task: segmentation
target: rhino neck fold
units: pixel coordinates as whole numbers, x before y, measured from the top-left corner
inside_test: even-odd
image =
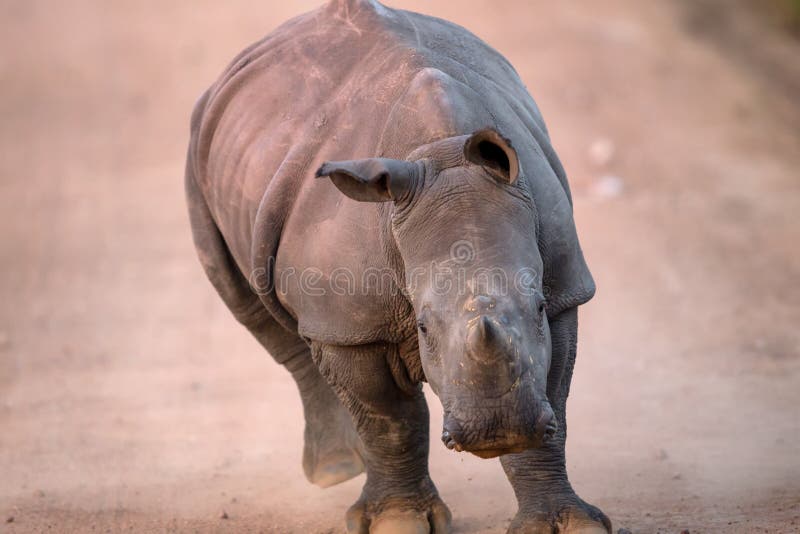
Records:
[[[283,327],[292,332],[298,332],[297,320],[281,303],[276,292],[274,273],[278,248],[284,225],[299,193],[303,181],[297,179],[298,169],[293,165],[285,164],[293,159],[292,154],[308,152],[309,148],[301,144],[290,152],[271,180],[261,200],[255,218],[251,248],[252,266],[248,278],[252,287],[257,293],[262,303],[269,312]]]

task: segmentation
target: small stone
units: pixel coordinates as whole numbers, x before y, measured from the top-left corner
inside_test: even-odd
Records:
[[[595,181],[592,187],[592,193],[597,197],[607,199],[618,197],[624,192],[625,187],[624,182],[619,176],[613,175],[604,175]]]
[[[229,519],[229,516],[226,511],[223,510],[222,514],[220,515],[220,519],[226,520]]]
[[[690,534],[690,531],[687,529],[685,529],[681,531],[681,534]]]
[[[660,461],[663,461],[668,459],[669,457],[666,450],[660,448],[656,455],[656,459]]]
[[[324,115],[320,115],[315,119],[314,123],[314,127],[318,129],[324,127],[328,122],[328,118]]]
[[[632,534],[632,533],[629,529],[625,528],[619,528],[617,534]]]
[[[6,523],[13,523],[15,520],[14,516],[10,516],[6,518]]]
[[[596,167],[604,167],[611,163],[615,153],[615,145],[611,139],[601,137],[594,140],[589,147],[588,154],[591,161]]]

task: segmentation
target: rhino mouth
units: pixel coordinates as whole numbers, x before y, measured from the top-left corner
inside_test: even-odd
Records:
[[[530,434],[506,434],[502,436],[497,436],[489,440],[473,443],[462,444],[457,437],[447,427],[443,430],[441,438],[446,448],[459,452],[468,452],[482,458],[492,458],[507,454],[519,453],[532,448],[537,448],[548,442],[557,432],[557,424],[554,418],[544,424],[543,431]]]
[[[492,458],[506,454],[517,453],[533,448],[540,447],[553,438],[558,430],[558,424],[552,409],[547,401],[535,403],[526,410],[492,409],[484,406],[479,410],[470,410],[459,413],[453,410],[446,410],[445,414],[441,439],[446,448],[458,452],[468,452],[482,458]],[[474,414],[470,417],[464,417],[464,412]]]
[[[536,446],[535,442],[527,439],[516,439],[495,441],[491,443],[468,446],[461,445],[448,430],[444,430],[442,434],[442,440],[446,447],[457,452],[467,452],[484,459],[494,458],[502,455],[522,452]]]

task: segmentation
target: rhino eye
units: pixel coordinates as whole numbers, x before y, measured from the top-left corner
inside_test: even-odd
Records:
[[[424,335],[427,335],[428,331],[426,324],[421,320],[420,319],[417,323],[418,330]]]
[[[539,317],[541,317],[545,314],[546,310],[546,299],[543,294],[537,291],[534,295],[534,301]]]

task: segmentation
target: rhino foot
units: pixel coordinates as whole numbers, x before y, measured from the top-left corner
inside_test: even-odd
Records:
[[[384,506],[378,511],[374,511],[375,506],[371,506],[362,498],[348,510],[346,517],[347,530],[348,534],[447,534],[451,532],[451,514],[448,508],[438,496],[434,495],[427,504],[409,509],[407,501],[398,507]]]
[[[519,511],[509,527],[507,534],[612,534],[612,524],[605,514],[595,507],[579,499],[578,503],[567,505],[554,512],[538,511]]]

